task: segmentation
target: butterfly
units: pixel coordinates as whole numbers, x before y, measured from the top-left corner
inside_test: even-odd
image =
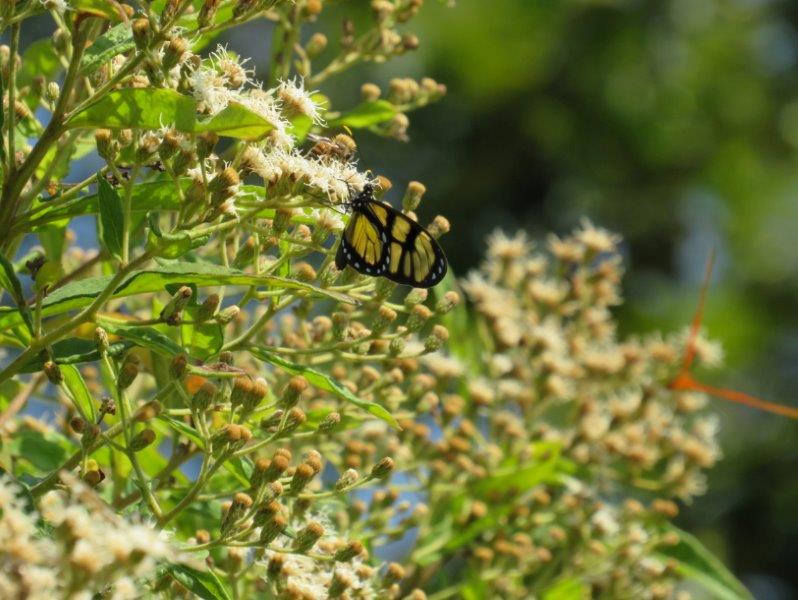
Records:
[[[433,286],[440,282],[447,272],[447,260],[439,244],[426,229],[388,204],[375,199],[373,186],[367,183],[361,192],[355,194],[347,206],[352,210],[352,215],[341,239],[335,258],[336,267],[342,269],[348,264],[360,273],[373,276],[383,276],[397,283],[426,288]]]

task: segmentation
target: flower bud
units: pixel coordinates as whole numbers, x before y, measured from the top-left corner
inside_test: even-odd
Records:
[[[428,232],[436,239],[449,232],[450,230],[450,224],[448,220],[444,217],[439,215],[434,218],[432,223],[427,227]]]
[[[245,400],[245,399],[252,390],[253,386],[253,382],[247,377],[241,376],[234,379],[230,398],[230,402],[233,408],[239,407]]]
[[[331,412],[321,421],[317,429],[318,432],[323,433],[328,433],[332,431],[340,424],[341,420],[341,415],[337,412]]]
[[[447,291],[444,295],[435,305],[435,312],[440,315],[448,313],[459,304],[460,300],[459,294],[454,291]]]
[[[169,372],[172,377],[177,380],[181,380],[185,374],[187,369],[187,358],[183,353],[174,357],[170,363]]]
[[[232,502],[228,510],[223,513],[221,527],[221,531],[223,535],[229,531],[244,515],[248,509],[252,506],[253,500],[249,495],[243,492],[240,492],[235,494]]]
[[[160,313],[160,318],[169,324],[175,324],[179,323],[183,309],[186,307],[192,296],[193,292],[191,288],[187,286],[182,286],[172,297]]]
[[[286,230],[290,224],[290,221],[294,214],[294,210],[290,208],[278,208],[276,211],[272,226],[274,231],[280,233]]]
[[[281,513],[275,513],[262,526],[259,539],[262,545],[268,545],[277,538],[277,536],[281,534],[287,525],[287,520]]]
[[[200,159],[204,159],[211,155],[215,147],[219,140],[219,136],[213,132],[206,132],[197,136],[197,154]],[[225,171],[230,168],[235,174],[237,180],[239,175],[232,169],[229,167]]]
[[[107,352],[110,345],[110,343],[107,332],[101,327],[96,327],[94,334],[95,343],[99,352],[103,354]]]
[[[139,360],[137,356],[133,354],[128,354],[122,364],[118,373],[117,380],[117,386],[119,390],[127,389],[133,383],[139,372]]]
[[[384,457],[377,463],[373,467],[369,476],[374,479],[385,479],[392,473],[395,468],[395,464],[392,458],[388,457]]]
[[[220,1],[221,0],[204,0],[198,18],[198,22],[201,28],[203,28],[213,23]]]
[[[240,312],[240,308],[236,305],[232,305],[220,311],[216,314],[215,318],[218,322],[222,324],[226,324],[232,321],[237,317]]]
[[[290,483],[289,492],[292,495],[296,495],[302,491],[315,475],[314,469],[306,463],[301,463],[296,469]]]
[[[364,83],[360,89],[362,99],[366,102],[373,102],[380,98],[381,92],[380,87],[373,83]]]
[[[405,306],[410,307],[417,304],[424,302],[427,298],[428,294],[427,290],[423,288],[413,288],[407,295],[404,300]]]
[[[96,130],[94,136],[98,154],[109,163],[113,163],[115,159],[118,150],[117,145],[113,140],[111,130],[102,128]]]
[[[403,208],[406,211],[415,211],[418,207],[426,191],[426,187],[422,183],[415,181],[411,181],[408,185],[405,195],[402,202]]]
[[[132,29],[134,41],[138,49],[141,50],[145,49],[149,42],[150,32],[150,24],[147,18],[139,18],[134,21],[131,27]]]
[[[177,155],[173,158],[172,165],[172,169],[175,175],[184,175],[196,162],[196,156],[191,149],[181,149]]]
[[[211,381],[206,380],[191,398],[191,407],[198,412],[202,412],[208,409],[218,393],[218,388]]]
[[[424,326],[432,315],[432,311],[426,306],[422,304],[415,304],[411,310],[406,322],[406,326],[409,331],[418,331]]]
[[[335,484],[335,489],[339,491],[352,487],[358,480],[359,476],[358,472],[354,469],[350,468],[345,471],[341,475]]]
[[[328,44],[328,38],[322,33],[317,32],[311,36],[305,48],[305,51],[309,58],[314,58],[323,52],[326,48]]]
[[[203,302],[200,306],[197,314],[197,318],[201,323],[212,319],[218,308],[220,303],[220,298],[218,294],[210,294]]]
[[[165,162],[173,156],[180,148],[180,141],[177,135],[172,131],[167,131],[163,136],[161,143],[158,149],[158,154],[161,161]]]
[[[344,547],[337,551],[334,556],[334,561],[339,562],[347,562],[355,558],[363,553],[364,547],[362,543],[356,540],[350,542]]]
[[[188,44],[183,38],[174,38],[166,45],[163,56],[162,65],[165,70],[170,70],[180,62],[184,54],[188,49]]]
[[[433,352],[439,349],[449,338],[449,332],[443,325],[435,325],[430,335],[424,341],[425,350],[429,352]]]
[[[281,399],[281,405],[286,408],[290,408],[296,405],[301,394],[307,389],[309,384],[305,378],[301,376],[294,376],[289,382],[284,389],[282,398]]]
[[[53,81],[48,83],[45,89],[45,93],[44,95],[46,100],[51,103],[56,103],[60,95],[60,87],[58,83]]]
[[[296,551],[302,553],[309,551],[324,534],[324,529],[318,522],[311,522],[298,532],[293,545]]]
[[[133,452],[138,452],[144,449],[153,443],[157,437],[153,429],[145,428],[133,437],[130,443],[130,447]]]

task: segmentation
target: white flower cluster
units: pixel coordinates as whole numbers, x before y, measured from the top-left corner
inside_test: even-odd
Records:
[[[163,534],[144,524],[131,523],[114,514],[88,487],[76,480],[70,480],[71,496],[54,490],[42,496],[38,512],[28,504],[19,487],[7,478],[0,478],[0,598],[26,598],[30,600],[61,598],[88,600],[100,591],[115,600],[140,598],[143,582],[154,577],[159,562],[176,559],[176,552]],[[51,531],[46,534],[40,527],[40,518]]]

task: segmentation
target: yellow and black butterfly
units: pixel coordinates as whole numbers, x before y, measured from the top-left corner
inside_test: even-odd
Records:
[[[419,224],[387,204],[375,199],[373,186],[367,183],[361,192],[357,193],[348,204],[352,211],[352,215],[342,237],[335,258],[335,265],[341,270],[348,264],[362,274],[385,277],[397,283],[426,288],[433,286],[440,282],[447,272],[447,260],[437,241]]]

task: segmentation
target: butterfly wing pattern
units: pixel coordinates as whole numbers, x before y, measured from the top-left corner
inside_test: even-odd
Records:
[[[432,235],[416,222],[387,204],[374,199],[372,190],[369,186],[356,196],[351,204],[353,213],[341,239],[335,260],[337,268],[342,269],[348,264],[361,273],[373,276],[383,276],[397,283],[426,288],[440,283],[447,271],[447,263],[444,253]]]

